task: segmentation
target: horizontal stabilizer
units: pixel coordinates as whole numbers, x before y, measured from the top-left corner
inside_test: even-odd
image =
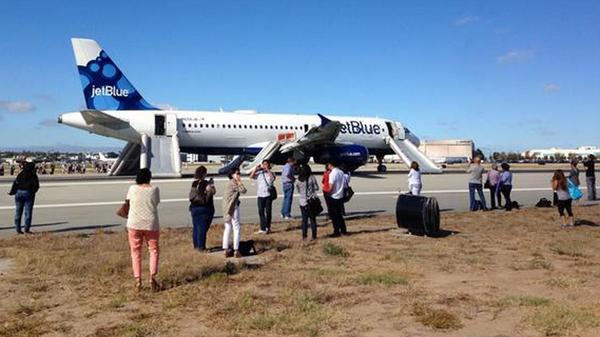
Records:
[[[112,129],[124,129],[129,127],[129,123],[123,120],[103,112],[98,110],[82,110],[81,114],[83,118],[88,125],[100,125]]]
[[[442,173],[442,170],[430,159],[426,156],[411,142],[407,139],[401,140],[395,140],[388,136],[386,137],[386,141],[390,146],[395,153],[402,158],[403,162],[409,167],[413,161],[416,161],[419,165],[421,172],[426,173]]]

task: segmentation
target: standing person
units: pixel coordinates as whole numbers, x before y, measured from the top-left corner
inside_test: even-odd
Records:
[[[239,251],[240,233],[240,212],[239,208],[240,204],[239,198],[240,194],[244,194],[247,190],[242,182],[239,168],[235,168],[228,174],[229,180],[225,188],[225,190],[222,205],[223,208],[224,224],[223,243],[222,247],[225,252],[225,257],[230,257],[235,256],[236,258],[243,257]],[[229,236],[233,228],[233,252],[229,247]]]
[[[347,229],[343,215],[343,211],[344,201],[343,203],[344,194],[345,180],[343,171],[334,165],[336,164],[329,162],[327,168],[331,171],[328,178],[330,190],[329,195],[330,198],[328,206],[328,213],[333,225],[333,232],[332,237],[338,237],[341,235],[347,235]]]
[[[572,199],[568,190],[568,186],[567,181],[564,174],[562,170],[556,170],[551,181],[552,189],[556,194],[558,199],[557,203],[559,215],[561,218],[561,227],[574,226],[574,218],[572,210]],[[568,220],[564,213],[566,209],[568,216]]]
[[[580,185],[579,170],[577,166],[579,162],[575,159],[573,159],[570,164],[571,166],[569,173],[568,179],[570,179],[573,184],[579,187]]]
[[[282,188],[284,196],[281,212],[282,218],[288,220],[292,219],[291,212],[293,198],[295,177],[294,178],[295,160],[293,157],[289,157],[286,164],[283,167],[281,175],[282,183]]]
[[[419,196],[422,188],[421,173],[420,174],[419,164],[415,161],[411,162],[411,166],[410,170],[408,174],[408,187],[410,194],[417,196]]]
[[[257,203],[260,221],[260,227],[259,234],[267,234],[271,232],[272,206],[273,199],[271,193],[275,179],[275,175],[270,170],[271,166],[268,160],[264,160],[261,164],[253,169],[250,173],[250,178],[257,181]]]
[[[206,237],[214,215],[214,206],[213,197],[216,192],[213,180],[214,179],[206,180],[207,168],[201,165],[195,171],[194,178],[189,195],[190,204],[189,209],[191,214],[193,227],[192,235],[193,237],[193,247],[197,250],[202,251],[206,250]]]
[[[21,224],[21,220],[24,212],[24,230],[27,234],[31,233],[30,228],[31,228],[33,207],[35,202],[35,196],[39,189],[39,180],[35,170],[35,164],[27,161],[13,183],[11,190],[9,194],[15,196],[15,214],[14,221],[17,234],[23,234]]]
[[[153,291],[157,291],[161,288],[156,280],[156,276],[158,271],[159,255],[159,230],[158,205],[160,202],[160,192],[158,187],[150,184],[152,175],[149,169],[145,168],[138,171],[136,178],[136,184],[131,186],[128,191],[126,199],[129,203],[129,210],[127,220],[128,240],[129,242],[133,273],[135,280],[135,287],[137,291],[141,290],[142,286],[141,272],[142,268],[142,253],[141,251],[144,239],[147,243],[149,254],[149,266],[151,287]]]
[[[595,156],[592,154],[590,154],[587,161],[583,163],[586,168],[586,179],[588,195],[588,200],[596,200],[596,189],[595,166]]]
[[[490,191],[491,205],[491,209],[503,208],[502,207],[501,195],[498,191],[498,184],[500,176],[500,172],[498,170],[498,166],[496,163],[492,163],[491,168],[487,175],[487,180],[486,180],[488,187]],[[498,207],[496,207],[496,198],[498,202]]]
[[[308,234],[308,226],[310,220],[311,236],[312,241],[317,239],[317,230],[316,215],[312,214],[310,209],[309,200],[314,198],[318,198],[317,194],[319,187],[316,177],[312,174],[312,170],[308,164],[303,164],[300,168],[298,179],[296,187],[300,196],[299,198],[299,202],[302,218],[302,239],[305,240]]]
[[[17,167],[13,164],[11,164],[10,169],[10,174],[11,176],[15,174],[16,168]]]
[[[0,176],[4,176],[5,172],[5,167],[4,162],[0,161]]]
[[[477,156],[473,159],[466,172],[470,173],[468,186],[469,188],[470,206],[470,210],[475,211],[479,209],[476,205],[475,192],[477,192],[482,206],[483,210],[487,210],[485,198],[483,191],[482,184],[482,176],[484,172],[484,168],[481,164],[481,158]]]
[[[506,163],[501,164],[502,171],[498,183],[498,189],[497,194],[501,193],[504,197],[505,201],[505,207],[506,211],[512,211],[512,202],[510,196],[512,189],[512,174],[510,171],[510,165]]]

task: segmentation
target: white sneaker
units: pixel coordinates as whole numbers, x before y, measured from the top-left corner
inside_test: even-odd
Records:
[[[261,230],[256,231],[255,234],[266,234],[267,232],[261,229]]]

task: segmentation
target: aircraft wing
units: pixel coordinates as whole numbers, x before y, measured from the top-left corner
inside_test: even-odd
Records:
[[[321,119],[321,124],[310,129],[308,131],[304,136],[297,140],[282,145],[280,149],[279,149],[282,154],[296,150],[301,151],[309,150],[315,147],[324,145],[333,144],[339,134],[341,127],[341,123],[338,121],[333,121],[320,114],[318,115]]]
[[[83,118],[88,125],[94,124],[103,126],[112,129],[124,129],[129,127],[129,123],[123,120],[105,113],[101,111],[97,110],[82,110],[81,114]]]

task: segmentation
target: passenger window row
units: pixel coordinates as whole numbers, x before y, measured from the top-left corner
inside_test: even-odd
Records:
[[[211,128],[222,128],[245,129],[264,129],[287,130],[300,130],[303,129],[299,126],[293,126],[271,125],[251,125],[229,124],[208,124],[200,123],[202,124],[194,123],[182,123],[183,128],[186,129]]]

